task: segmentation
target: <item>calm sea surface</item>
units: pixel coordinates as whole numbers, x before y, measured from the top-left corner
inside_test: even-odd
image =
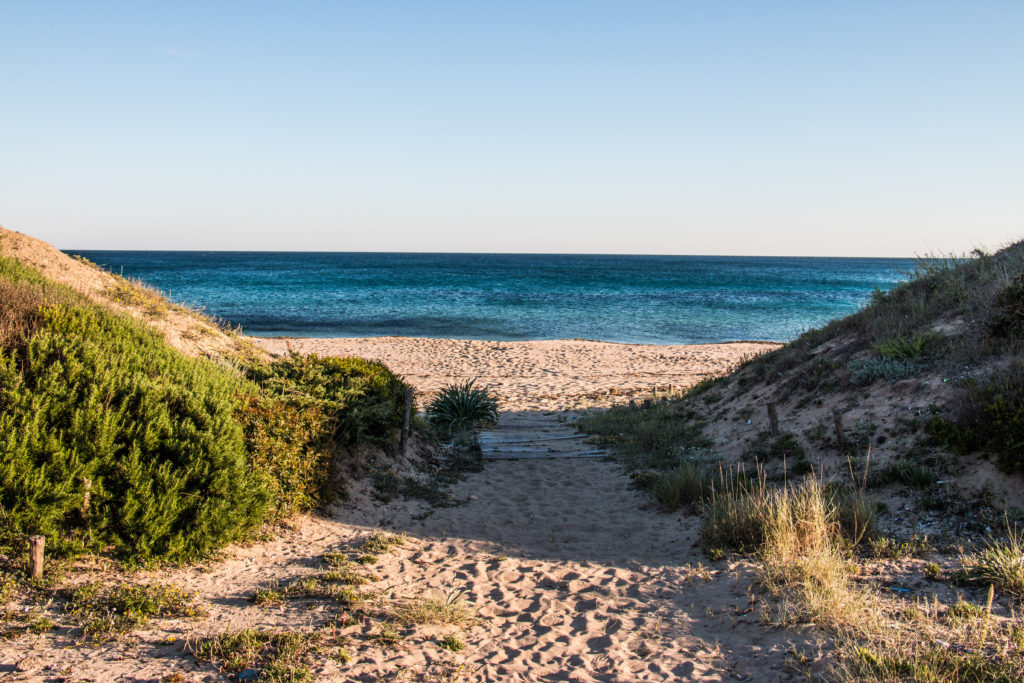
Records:
[[[852,312],[867,302],[874,288],[887,289],[906,277],[916,261],[903,259],[566,255],[337,253],[74,251],[114,272],[140,279],[174,299],[241,326],[246,333],[264,336],[328,336],[351,337],[393,335],[506,340],[579,338],[609,341],[668,344],[752,340],[788,341],[807,329]]]

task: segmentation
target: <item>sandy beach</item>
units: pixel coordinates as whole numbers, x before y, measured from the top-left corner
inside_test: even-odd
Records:
[[[650,396],[653,391],[681,391],[705,378],[726,373],[743,360],[780,346],[769,342],[746,342],[671,346],[611,343],[585,340],[493,341],[395,337],[367,338],[251,338],[256,345],[275,355],[292,351],[334,356],[359,356],[383,362],[394,371],[404,376],[417,390],[428,396],[447,384],[472,379],[494,391],[505,410],[565,410],[624,402],[636,397]]]

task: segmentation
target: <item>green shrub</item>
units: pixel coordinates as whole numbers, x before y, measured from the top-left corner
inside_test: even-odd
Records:
[[[990,584],[997,589],[1018,597],[1024,597],[1024,534],[1016,529],[1010,529],[1005,540],[987,540],[983,548],[978,552],[963,558],[965,579]]]
[[[769,488],[762,477],[752,480],[742,476],[726,478],[704,505],[701,537],[706,547],[718,547],[757,552],[779,539],[773,537],[781,528],[792,529],[786,533],[832,534],[821,529],[804,530],[804,519],[811,519],[810,509],[821,510],[829,525],[848,542],[855,544],[873,536],[875,527],[874,509],[861,492],[846,486],[831,484],[825,485],[812,478],[790,487]]]
[[[337,358],[293,353],[270,362],[250,364],[244,368],[245,375],[270,395],[285,398],[301,407],[316,406],[332,419],[332,440],[342,446],[352,446],[359,443],[373,443],[382,447],[390,447],[393,443],[392,431],[401,425],[404,414],[404,395],[408,385],[381,363],[358,358]]]
[[[942,340],[942,335],[934,331],[927,331],[909,337],[899,334],[873,345],[875,352],[883,359],[908,361],[922,359],[928,356]]]
[[[926,431],[938,442],[956,452],[963,454],[983,450],[990,450],[996,454],[999,466],[1007,471],[1024,470],[1024,365],[1018,362],[1007,372],[986,382],[975,381],[966,385],[958,414],[948,418],[940,416],[932,418],[925,426]]]
[[[240,536],[263,519],[268,502],[266,478],[248,467],[242,431],[233,417],[239,380],[208,361],[187,358],[166,345],[156,334],[129,319],[92,306],[57,305],[41,308],[42,327],[31,337],[22,353],[0,352],[0,542],[8,546],[30,534],[45,534],[49,547],[59,552],[76,547],[111,551],[117,556],[137,562],[194,559]],[[85,479],[92,482],[90,517],[79,521]]]
[[[990,330],[995,336],[1004,337],[1018,337],[1024,334],[1024,272],[1014,277],[1010,284],[997,295],[994,301],[992,316],[989,325]]]
[[[487,388],[474,387],[474,380],[469,380],[463,383],[446,385],[426,408],[427,420],[434,426],[450,433],[455,433],[472,428],[479,424],[495,424],[498,419],[498,404]]]
[[[193,560],[239,538],[261,522],[326,502],[336,452],[363,443],[388,446],[403,418],[405,383],[382,364],[363,360],[292,356],[265,363],[248,362],[241,373],[229,364],[187,357],[168,345],[159,334],[127,315],[114,312],[6,257],[0,261],[0,552],[23,552],[28,534],[44,534],[49,552],[62,557],[86,550],[108,553],[131,564]],[[87,489],[91,500],[87,511],[83,508]]]
[[[870,486],[883,486],[896,482],[916,488],[927,488],[936,482],[938,478],[934,471],[925,465],[909,460],[901,460],[888,463],[883,467],[874,471],[870,476]]]
[[[802,460],[806,455],[805,450],[794,434],[787,432],[782,433],[777,437],[768,441],[769,436],[767,432],[761,434],[762,441],[756,442],[747,454],[754,459],[763,462],[769,459],[780,459],[784,457],[788,460]]]
[[[242,424],[250,462],[256,470],[266,475],[269,482],[273,512],[276,517],[284,517],[295,512],[308,510],[330,501],[329,487],[334,447],[332,440],[332,420],[319,405],[307,405],[288,397],[281,398],[259,394],[250,394],[242,397],[236,411],[236,416]]]

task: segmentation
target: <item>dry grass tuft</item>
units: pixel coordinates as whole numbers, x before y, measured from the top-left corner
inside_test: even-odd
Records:
[[[395,610],[395,616],[403,623],[408,625],[417,624],[444,624],[460,626],[475,621],[472,605],[464,599],[466,591],[457,589],[453,589],[446,594],[436,593],[426,597],[411,599],[406,601]]]
[[[41,323],[39,310],[46,302],[42,289],[37,285],[25,282],[16,282],[0,279],[0,350],[22,345]]]

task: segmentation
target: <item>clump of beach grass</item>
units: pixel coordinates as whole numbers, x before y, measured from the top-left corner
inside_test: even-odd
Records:
[[[998,590],[1020,598],[1024,596],[1024,535],[1017,528],[1009,529],[1005,540],[987,539],[979,551],[963,556],[965,578],[989,584]]]

